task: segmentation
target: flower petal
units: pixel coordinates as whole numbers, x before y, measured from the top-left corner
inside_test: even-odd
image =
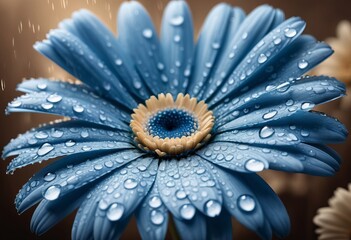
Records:
[[[213,64],[217,62],[221,55],[221,53],[238,29],[245,16],[245,14],[241,8],[233,8],[229,5],[221,3],[215,6],[208,15],[202,28],[196,48],[193,70],[192,79],[189,83],[187,92],[192,96],[196,96],[207,81],[211,74]]]
[[[161,49],[165,65],[169,71],[169,82],[167,91],[171,93],[175,96],[179,93],[184,91],[189,81],[188,77],[189,77],[192,64],[192,60],[194,47],[193,30],[193,26],[191,13],[187,4],[185,1],[170,1],[165,10],[163,15],[161,33]]]
[[[39,42],[35,44],[34,48],[41,53],[55,62],[67,71],[91,87],[98,92],[100,96],[103,96],[113,101],[117,104],[131,109],[137,105],[135,101],[131,96],[126,88],[122,85],[120,80],[115,76],[101,59],[77,37],[64,30],[57,29],[50,32],[48,36],[48,41]],[[60,55],[57,59],[56,55]],[[50,51],[46,50],[52,48]]]
[[[168,80],[165,67],[160,52],[160,46],[156,31],[150,17],[142,5],[136,1],[122,3],[118,15],[118,25],[119,39],[121,46],[131,58],[140,76],[153,95],[166,92]]]
[[[180,236],[180,239],[187,240],[201,240],[206,239],[206,217],[200,213],[198,211],[191,220],[178,219],[174,217],[173,220],[175,224],[177,231],[177,232]]]
[[[178,161],[178,166],[181,180],[183,188],[188,198],[198,210],[207,216],[212,217],[218,216],[220,214],[222,207],[222,193],[215,178],[211,173],[209,169],[200,162],[204,161],[199,157],[195,155],[191,157],[185,158]],[[168,181],[167,184],[172,183],[171,181]]]
[[[136,211],[136,217],[138,229],[142,239],[148,239],[161,240],[165,238],[167,232],[168,220],[168,212],[166,207],[163,203],[159,195],[159,192],[157,188],[156,184],[154,184],[147,196],[144,198],[143,202]]]
[[[123,229],[116,228],[120,222],[130,217],[139,204],[144,199],[154,182],[156,173],[157,173],[158,163],[157,159],[147,158],[141,158],[131,163],[117,173],[114,173],[108,180],[103,182],[101,185],[107,189],[100,195],[99,206],[96,211],[96,216],[94,222],[94,239],[117,239],[122,233]]]
[[[109,152],[97,152],[81,154],[76,154],[59,160],[47,166],[29,180],[22,188],[16,198],[16,206],[19,212],[21,213],[26,210],[44,197],[53,200],[57,200],[45,194],[49,194],[48,189],[54,189],[59,195],[57,196],[58,200],[63,196],[84,186],[89,183],[94,181],[122,166],[141,157],[143,154],[136,150],[126,150],[113,153]]]

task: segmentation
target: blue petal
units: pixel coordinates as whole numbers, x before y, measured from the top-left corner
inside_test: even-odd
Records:
[[[265,239],[270,239],[271,231],[270,227],[266,225],[265,213],[260,200],[256,196],[255,191],[256,187],[252,188],[245,182],[242,174],[235,172],[229,172],[222,169],[210,163],[206,163],[212,170],[216,177],[218,181],[222,183],[221,187],[224,194],[223,195],[224,205],[227,211],[232,215],[241,223],[248,228],[256,232]]]
[[[74,145],[78,142],[82,143],[87,142],[96,142],[113,141],[128,142],[132,143],[132,141],[129,133],[118,130],[118,131],[98,125],[86,122],[72,120],[70,121],[60,122],[60,121],[37,128],[20,135],[16,138],[11,140],[9,144],[4,147],[3,156],[4,157],[12,156],[21,153],[22,151],[30,148],[39,147],[46,143],[54,144],[67,143],[66,146]]]
[[[182,159],[178,161],[178,166],[181,180],[183,188],[188,198],[199,211],[206,215],[210,217],[214,217],[219,215],[221,211],[222,207],[222,193],[220,189],[216,180],[207,167],[202,164],[203,160],[199,157],[197,155]],[[168,181],[167,184],[171,183],[173,182]]]
[[[218,60],[221,55],[221,53],[238,29],[246,14],[239,8],[233,8],[229,5],[221,3],[215,6],[208,15],[202,28],[196,48],[193,70],[192,79],[189,83],[187,92],[192,96],[196,96],[208,80],[211,74],[212,67]]]
[[[43,200],[38,206],[32,216],[31,225],[31,231],[38,235],[41,235],[50,229],[54,226],[74,210],[79,207],[82,202],[86,196],[87,188],[82,188],[78,190],[59,199],[59,201],[53,201]]]
[[[136,211],[136,217],[138,229],[142,239],[146,239],[161,240],[165,238],[167,232],[168,220],[168,212],[166,207],[163,203],[159,195],[159,191],[155,183],[145,198]]]
[[[177,232],[182,240],[201,240],[206,239],[206,217],[200,213],[198,211],[191,220],[186,220],[182,219],[182,220],[175,218],[173,218],[177,231]]]
[[[117,239],[122,233],[123,229],[117,227],[121,221],[128,219],[141,202],[145,197],[152,186],[154,182],[156,173],[157,173],[158,163],[157,159],[147,158],[142,158],[133,162],[115,174],[101,185],[107,189],[100,195],[99,205],[94,222],[94,239]]]
[[[254,45],[256,45],[267,33],[270,29],[271,24],[273,21],[275,16],[274,12],[276,11],[272,7],[264,5],[257,8],[248,15],[243,21],[240,26],[235,32],[234,36],[228,36],[228,42],[223,50],[221,57],[218,61],[213,67],[215,68],[213,73],[209,84],[206,84],[206,88],[204,90],[205,96],[209,96],[212,92],[214,90],[218,88],[218,83],[221,84],[241,61],[248,53]],[[201,97],[202,99],[206,99],[206,97]]]
[[[139,98],[139,100],[144,100],[148,98],[149,94],[146,88],[142,83],[132,61],[127,54],[126,54],[114,35],[96,16],[87,10],[83,9],[74,13],[71,20],[67,20],[60,24],[61,28],[69,32],[77,37],[85,44],[105,63],[108,68],[127,88],[134,96]]]
[[[257,82],[260,77],[261,73],[265,71],[272,62],[277,60],[277,56],[299,36],[305,27],[305,22],[304,22],[298,18],[290,18],[281,24],[275,29],[268,34],[260,41],[251,50],[235,69],[223,86],[220,81],[215,78],[217,81],[208,86],[209,91],[206,92],[205,99],[211,98],[212,100],[207,100],[208,103],[212,105],[224,98],[233,96],[236,92],[240,90],[251,82]],[[293,34],[289,35],[289,31],[294,31]],[[278,45],[276,44],[277,38],[280,41]],[[213,90],[216,85],[217,87],[217,91]]]
[[[136,103],[129,93],[127,89],[122,85],[120,80],[115,76],[101,59],[77,37],[64,30],[57,29],[52,31],[48,35],[48,41],[39,42],[34,46],[36,50],[57,63],[59,65],[74,76],[81,80],[95,90],[101,95],[111,100],[120,105],[131,109],[136,106]],[[49,48],[54,48],[54,50],[46,51]],[[55,56],[57,55],[61,56],[57,59]]]
[[[332,53],[331,48],[326,44],[318,42],[312,37],[304,35],[296,39],[286,50],[281,52],[278,58],[279,60],[274,62],[265,69],[252,85],[249,81],[247,86],[240,91],[244,92],[245,97],[244,98],[240,92],[234,99],[228,98],[215,108],[216,115],[220,116],[225,113],[231,112],[236,109],[236,104],[240,101],[242,101],[248,97],[256,96],[256,94],[271,90],[287,82],[287,80],[297,78],[308,71],[313,67],[326,58]],[[298,67],[300,62],[304,63],[303,67]]]
[[[142,5],[135,1],[131,1],[122,3],[118,15],[118,25],[119,39],[121,46],[131,58],[135,65],[140,76],[153,95],[160,93],[165,93],[167,89],[167,82],[169,81],[166,72],[167,70],[160,54],[160,46],[156,31],[148,14]]]
[[[206,221],[207,235],[206,239],[211,240],[211,239],[226,240],[231,240],[232,238],[232,226],[231,217],[229,213],[224,209],[223,209],[221,213],[218,217],[212,218],[206,218]]]
[[[191,13],[187,4],[185,1],[170,1],[165,10],[162,21],[161,36],[161,48],[164,62],[169,72],[169,84],[167,90],[175,96],[180,92],[184,92],[189,80],[190,72],[192,64],[193,51],[194,47],[194,42],[193,35],[194,37],[192,18]]]
[[[142,156],[139,150],[126,150],[115,153],[97,152],[82,154],[76,154],[59,160],[41,170],[41,171],[32,177],[22,188],[16,198],[16,207],[20,213],[26,210],[44,197],[47,189],[55,187],[59,190],[59,201],[61,197],[87,184],[96,180],[122,166]]]
[[[225,123],[227,125],[222,129],[232,129],[243,128],[266,125],[275,122],[282,118],[293,115],[300,111],[306,111],[310,110],[316,105],[324,103],[341,97],[345,95],[345,85],[335,79],[323,76],[319,77],[308,77],[300,79],[291,79],[284,83],[270,89],[261,94],[258,92],[256,95],[245,98],[239,101],[234,114],[229,115],[226,119],[221,119],[218,123],[219,126]]]
[[[178,168],[176,158],[171,160],[163,161],[160,164],[156,180],[157,187],[160,191],[160,196],[163,202],[175,218],[180,219],[187,219],[189,220],[193,218],[196,211],[195,207],[193,205],[189,200],[182,185]]]

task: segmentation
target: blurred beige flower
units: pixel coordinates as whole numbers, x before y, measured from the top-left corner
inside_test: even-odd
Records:
[[[329,201],[329,207],[320,208],[317,214],[313,220],[315,224],[319,227],[316,231],[317,234],[319,234],[319,240],[349,240],[351,235],[351,183],[350,183],[347,190],[342,188],[338,188],[335,192],[333,197]]]
[[[335,77],[340,80],[348,84],[351,84],[351,23],[348,21],[341,21],[338,25],[336,31],[336,37],[326,39],[326,42],[331,45],[334,50],[335,51],[333,55],[313,70],[313,74],[318,75],[326,75]]]

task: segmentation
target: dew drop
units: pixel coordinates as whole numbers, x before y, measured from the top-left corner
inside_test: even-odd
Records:
[[[144,29],[142,33],[144,37],[148,39],[152,38],[153,34],[152,30],[147,28],[148,29]]]
[[[54,147],[49,143],[45,143],[38,149],[37,153],[39,156],[43,156],[47,154],[53,150],[54,150]]]
[[[130,178],[126,180],[125,179],[124,186],[126,189],[134,189],[138,184],[138,182],[134,179]]]
[[[263,162],[258,160],[252,159],[248,160],[245,164],[245,168],[249,171],[254,172],[259,172],[265,169],[263,168],[265,167]]]
[[[15,100],[16,101],[12,101],[9,105],[11,107],[20,107],[22,104],[22,102]]]
[[[121,66],[123,63],[124,62],[120,59],[116,59],[115,62],[115,63],[117,66]]]
[[[164,219],[164,215],[162,214],[163,213],[157,210],[153,210],[152,212],[151,210],[151,222],[156,225],[159,225],[163,223],[165,218]]]
[[[260,54],[257,61],[259,61],[257,62],[261,64],[267,61],[267,56],[264,54]]]
[[[161,206],[162,204],[162,203],[161,199],[157,196],[153,196],[149,201],[148,203],[150,207],[155,208],[157,208]]]
[[[57,103],[61,101],[62,100],[62,96],[56,94],[52,94],[47,97],[47,101],[51,103]]]
[[[176,26],[180,26],[182,25],[184,21],[184,17],[182,16],[176,16],[172,18],[171,19],[170,21],[171,25]]]
[[[277,38],[273,41],[275,45],[279,45],[281,42],[282,41],[281,38]]]
[[[58,185],[53,185],[55,186],[50,186],[50,187],[46,189],[45,193],[43,195],[46,200],[51,201],[56,200],[59,196],[61,192],[61,187]]]
[[[274,111],[271,111],[263,115],[263,119],[266,120],[273,118],[278,112],[276,110],[272,110]]]
[[[41,106],[43,109],[48,110],[52,109],[53,108],[53,104],[51,103],[42,103]]]
[[[87,130],[83,130],[80,135],[81,135],[82,138],[87,138],[89,136],[89,132]]]
[[[210,217],[214,217],[219,215],[221,211],[221,205],[218,201],[214,200],[210,200],[206,202],[205,206],[205,210],[206,214]]]
[[[38,89],[41,90],[45,90],[47,88],[47,84],[45,83],[38,83],[37,86]]]
[[[76,142],[72,140],[67,140],[69,141],[65,142],[65,146],[70,147],[74,146],[76,143]]]
[[[284,30],[285,34],[286,37],[291,38],[295,36],[296,36],[297,32],[295,29],[291,28],[288,28]]]
[[[193,218],[195,214],[195,209],[192,205],[187,204],[183,205],[180,209],[180,213],[181,217],[187,220],[189,220]]]
[[[122,204],[116,203],[112,203],[114,204],[111,204],[107,211],[106,215],[109,220],[112,221],[118,221],[122,216],[124,212],[124,206]]]
[[[85,110],[83,106],[79,105],[75,105],[72,107],[74,112],[79,113],[85,112],[83,111]]]
[[[40,139],[45,139],[49,136],[48,135],[46,132],[40,131],[35,134],[35,138]]]
[[[64,132],[60,130],[55,130],[51,135],[53,136],[51,137],[59,138],[63,136]]]
[[[182,190],[178,190],[176,193],[176,197],[179,199],[184,199],[186,197],[186,193]]]
[[[313,103],[305,102],[306,103],[302,103],[301,108],[301,109],[305,110],[308,109],[312,109],[315,105]]]
[[[216,42],[212,43],[212,48],[217,50],[218,49],[220,48],[220,44]]]
[[[273,128],[266,126],[265,126],[262,128],[261,129],[259,133],[259,136],[264,139],[264,138],[268,138],[272,136],[274,133],[275,132]]]
[[[256,204],[254,199],[249,195],[241,195],[238,199],[238,205],[240,209],[246,212],[252,212],[255,208]]]
[[[298,63],[299,70],[300,69],[304,69],[309,65],[307,61],[305,60],[300,60]]]
[[[56,174],[54,173],[49,173],[51,172],[47,173],[44,177],[44,181],[48,182],[52,181],[56,178]]]

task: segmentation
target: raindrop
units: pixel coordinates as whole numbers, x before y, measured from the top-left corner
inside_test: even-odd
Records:
[[[301,130],[301,134],[303,137],[307,137],[311,134],[309,132],[305,130]]]
[[[60,130],[55,130],[51,135],[53,136],[51,137],[59,138],[63,136],[64,132]]]
[[[285,36],[289,38],[291,38],[295,36],[296,36],[297,32],[295,29],[291,28],[287,28],[283,31],[285,32]]]
[[[148,29],[144,29],[142,33],[145,38],[150,39],[153,35],[153,34],[152,30],[147,28]]]
[[[245,164],[245,168],[249,171],[254,172],[259,172],[263,170],[264,168],[265,167],[263,162],[258,160],[252,159],[248,160]]]
[[[12,101],[9,105],[11,107],[20,107],[22,104],[22,102],[15,100],[16,101]]]
[[[56,174],[54,173],[49,173],[51,172],[47,173],[44,177],[44,181],[48,182],[52,181],[56,178]]]
[[[116,59],[115,62],[115,63],[117,66],[121,66],[123,63],[124,62],[120,59]]]
[[[302,109],[304,110],[313,108],[315,105],[313,103],[305,102],[306,103],[302,103],[301,108]]]
[[[262,128],[261,129],[259,133],[259,136],[262,138],[267,138],[271,137],[274,133],[275,132],[273,128],[266,126],[265,126]]]
[[[48,135],[46,132],[40,131],[35,134],[35,138],[40,139],[45,139],[49,136]]]
[[[263,119],[266,120],[273,118],[278,112],[276,110],[272,110],[274,111],[271,111],[263,115]]]
[[[238,199],[238,205],[240,209],[246,212],[252,212],[255,208],[256,204],[254,199],[249,195],[241,195]]]
[[[37,86],[38,89],[41,90],[45,90],[47,88],[47,84],[45,83],[38,83]]]
[[[212,43],[212,48],[217,50],[218,49],[220,48],[220,44],[216,42]]]
[[[276,38],[274,41],[275,46],[276,45],[279,45],[281,42],[282,41],[281,38]]]
[[[55,186],[50,186],[50,187],[46,189],[45,193],[43,195],[45,199],[51,201],[56,200],[59,196],[61,192],[61,187],[58,185],[53,185]]]
[[[179,43],[181,39],[180,35],[175,35],[174,38],[174,42],[178,43],[178,41]]]
[[[162,203],[161,199],[157,196],[153,196],[149,201],[149,203],[148,201],[150,207],[155,208],[157,208],[161,206],[162,204]]]
[[[114,204],[111,204],[107,211],[107,215],[106,213],[107,218],[111,221],[115,221],[119,220],[122,216],[124,212],[124,206],[122,204],[116,203],[112,203]]]
[[[219,215],[221,211],[221,205],[218,201],[214,200],[209,200],[205,205],[205,210],[206,214],[210,217],[214,217]]]
[[[187,204],[183,205],[180,209],[180,213],[181,217],[187,220],[189,220],[193,218],[195,214],[195,209],[192,205]]]
[[[153,210],[151,213],[151,222],[156,225],[159,225],[163,223],[164,221],[164,216],[161,212],[157,210]]]
[[[267,61],[267,56],[264,54],[260,54],[260,56],[258,58],[258,63],[262,64],[263,63]]]
[[[72,140],[67,140],[69,141],[65,142],[65,146],[70,147],[74,146],[76,143],[76,142]]]
[[[85,111],[83,110],[85,110],[83,106],[79,105],[74,105],[73,107],[73,111],[77,113],[81,113]]]
[[[47,154],[53,150],[54,150],[54,147],[49,143],[45,143],[38,149],[37,153],[39,156],[43,156]]]
[[[82,138],[87,138],[89,136],[89,132],[87,130],[83,130],[80,135],[81,135]]]
[[[184,20],[184,17],[182,16],[177,16],[173,17],[170,21],[171,25],[175,26],[179,26],[183,24]]]
[[[53,104],[49,103],[42,103],[41,106],[43,109],[48,110],[52,108],[53,108]]]
[[[56,94],[52,94],[47,97],[47,101],[53,103],[57,103],[61,101],[62,100],[62,96]]]
[[[126,180],[125,179],[124,186],[126,189],[133,189],[137,186],[138,182],[134,179],[130,178]]]
[[[300,69],[304,69],[309,65],[307,61],[305,60],[301,60],[298,62],[298,66]]]
[[[178,190],[176,193],[176,197],[179,199],[184,199],[186,197],[186,193],[182,190]]]

